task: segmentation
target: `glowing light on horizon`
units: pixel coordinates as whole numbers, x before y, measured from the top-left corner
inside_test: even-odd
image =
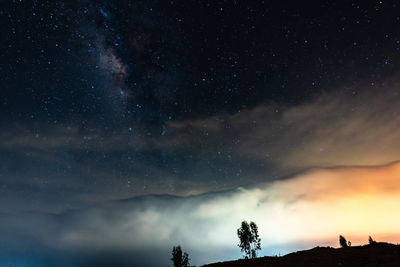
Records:
[[[219,226],[211,230],[210,237],[218,237],[218,240],[213,238],[212,242],[230,244],[235,242],[234,230],[240,220],[247,219],[256,221],[260,228],[260,232],[265,244],[278,244],[327,240],[336,240],[338,235],[342,234],[365,240],[369,235],[378,236],[395,236],[399,234],[400,215],[398,203],[400,203],[400,163],[395,164],[380,167],[324,169],[314,170],[290,179],[267,184],[262,187],[246,190],[240,190],[230,197],[222,197],[201,203],[195,211],[194,216],[206,220],[215,220]]]

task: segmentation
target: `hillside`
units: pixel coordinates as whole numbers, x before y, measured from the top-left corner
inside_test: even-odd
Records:
[[[300,266],[355,266],[400,266],[400,245],[397,245],[385,243],[377,243],[373,245],[357,246],[342,248],[318,247],[308,250],[291,253],[281,257],[265,257],[253,259],[242,259],[234,261],[230,261],[210,264],[203,266],[206,267],[248,267],[275,266],[279,267]]]

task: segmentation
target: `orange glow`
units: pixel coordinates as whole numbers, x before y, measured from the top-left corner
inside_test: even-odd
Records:
[[[290,239],[328,240],[340,234],[364,237],[364,240],[368,235],[381,236],[388,236],[400,234],[400,163],[394,164],[380,167],[342,168],[323,170],[314,170],[289,180],[274,183],[270,188],[275,202],[280,204],[281,221],[275,226],[284,226],[283,233]],[[272,225],[264,225],[268,228]]]

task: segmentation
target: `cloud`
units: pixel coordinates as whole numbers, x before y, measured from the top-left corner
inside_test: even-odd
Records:
[[[89,256],[101,252],[112,254],[117,251],[130,251],[133,255],[143,255],[135,260],[148,261],[145,255],[151,255],[152,260],[157,259],[149,265],[159,266],[168,263],[170,250],[173,245],[180,244],[188,251],[195,264],[240,257],[235,232],[242,220],[253,220],[258,224],[265,255],[273,255],[295,248],[305,248],[312,245],[337,245],[337,236],[342,233],[355,244],[366,242],[367,235],[371,235],[378,239],[385,237],[387,241],[394,241],[400,234],[397,227],[400,217],[398,206],[400,199],[400,163],[374,167],[358,167],[314,169],[285,180],[266,183],[251,187],[216,193],[211,193],[188,197],[161,196],[144,196],[131,199],[109,202],[77,210],[71,210],[56,214],[33,213],[5,214],[1,215],[2,232],[11,233],[3,238],[35,240],[42,246],[56,250],[58,254],[69,253]],[[6,257],[0,254],[0,259]]]
[[[219,115],[204,119],[169,123],[170,127],[180,133],[180,137],[188,142],[196,142],[195,133],[206,133],[210,143],[223,148],[228,151],[234,156],[265,162],[276,172],[277,177],[314,167],[350,166],[359,165],[373,165],[389,163],[400,159],[400,152],[397,148],[400,144],[400,97],[398,93],[399,83],[395,78],[390,81],[373,88],[369,85],[362,84],[334,92],[322,94],[309,101],[290,107],[269,104],[258,106],[253,109],[243,110],[233,115]],[[187,132],[192,133],[189,137]]]
[[[99,128],[86,129],[73,124],[22,126],[18,124],[12,124],[0,133],[2,140],[8,140],[0,144],[0,152],[7,164],[11,164],[10,157],[23,164],[24,168],[0,168],[0,174],[9,184],[32,185],[32,181],[47,181],[47,185],[64,184],[74,189],[75,198],[82,200],[106,200],[148,194],[161,194],[166,193],[184,196],[212,191],[227,190],[242,186],[283,179],[311,168],[346,166],[370,166],[394,162],[400,159],[400,137],[400,111],[397,78],[379,85],[380,94],[375,94],[376,86],[363,84],[316,96],[312,100],[293,106],[284,106],[271,103],[244,110],[232,115],[224,114],[205,118],[169,122],[159,132],[155,131],[150,134],[146,131],[126,126],[110,130]],[[79,190],[71,184],[77,180],[81,181]],[[42,196],[48,195],[46,188],[40,189]],[[54,169],[55,176],[43,169]]]
[[[167,136],[159,135],[149,135],[137,129],[121,128],[110,130],[95,128],[89,130],[74,124],[41,125],[23,125],[15,123],[0,133],[0,137],[8,142],[0,143],[0,154],[3,164],[0,168],[0,174],[7,187],[5,194],[10,195],[11,189],[14,193],[24,187],[32,192],[27,204],[30,208],[33,202],[32,195],[39,201],[45,199],[40,209],[56,203],[64,203],[66,194],[70,204],[74,198],[83,201],[106,200],[123,198],[146,194],[160,194],[167,193],[181,195],[197,194],[224,189],[230,189],[242,185],[244,177],[253,173],[255,178],[260,168],[250,161],[243,162],[238,158],[233,158],[226,155],[218,155],[213,148],[199,147],[195,144],[184,145],[186,138],[172,132]],[[55,196],[52,202],[47,200],[49,195]],[[57,193],[62,188],[64,197]],[[258,180],[252,177],[253,182]]]

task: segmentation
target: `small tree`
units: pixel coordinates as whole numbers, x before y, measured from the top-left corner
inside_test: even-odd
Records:
[[[339,242],[341,247],[343,248],[348,246],[347,240],[341,235],[339,237]]]
[[[182,250],[180,246],[178,245],[179,246],[174,246],[172,252],[172,256],[171,260],[173,261],[174,267],[188,267],[189,265],[189,257],[187,253],[186,252],[182,254]]]
[[[372,245],[376,244],[376,241],[372,239],[372,238],[370,235],[368,240],[370,245]]]
[[[245,253],[245,258],[256,258],[257,256],[257,250],[261,250],[261,240],[258,233],[258,229],[257,225],[253,222],[247,223],[247,221],[242,221],[241,226],[241,227],[237,229],[237,234],[239,238],[240,241],[238,245],[241,249],[241,251]]]
[[[182,259],[182,267],[188,267],[189,265],[189,258],[188,253],[184,252]]]

